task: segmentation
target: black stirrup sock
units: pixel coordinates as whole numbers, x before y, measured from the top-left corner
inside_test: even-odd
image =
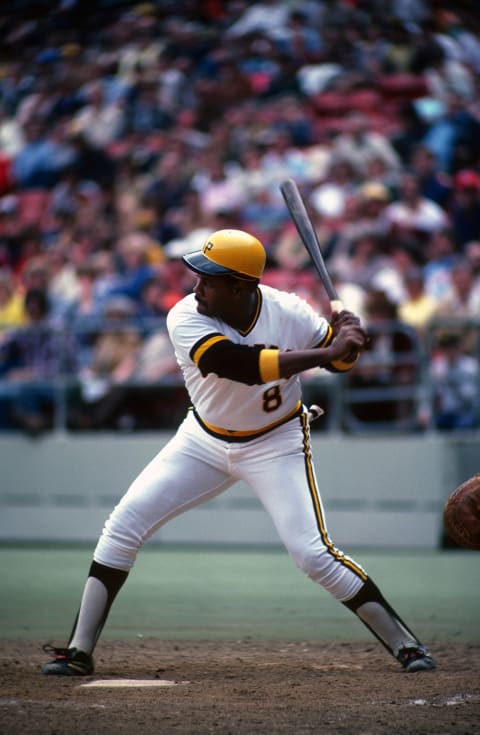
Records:
[[[399,650],[404,647],[415,647],[421,645],[417,638],[382,595],[379,589],[371,579],[367,578],[366,582],[355,596],[349,600],[343,601],[343,604],[355,613],[365,625],[393,656],[397,656]]]

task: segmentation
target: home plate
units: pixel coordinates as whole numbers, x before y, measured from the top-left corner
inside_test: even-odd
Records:
[[[101,680],[97,680],[82,684],[79,686],[88,688],[95,687],[111,688],[132,687],[167,687],[174,686],[178,684],[184,684],[189,682],[179,682],[171,680],[153,679],[105,679]]]

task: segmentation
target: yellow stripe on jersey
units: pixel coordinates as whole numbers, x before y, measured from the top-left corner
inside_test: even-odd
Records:
[[[301,417],[303,426],[305,463],[309,488],[319,531],[327,551],[341,564],[349,568],[355,573],[364,581],[367,579],[367,574],[361,567],[334,546],[328,534],[323,516],[322,507],[315,481],[312,463],[312,458],[309,439],[309,430],[307,416],[304,412]]]
[[[328,324],[328,328],[326,333],[323,339],[319,345],[316,346],[318,347],[325,347],[329,345],[332,340],[333,336],[333,330],[330,324]]]
[[[215,335],[201,343],[197,349],[193,352],[192,357],[193,362],[198,366],[200,360],[207,350],[220,341],[228,340],[227,336],[221,335]]]
[[[280,379],[279,364],[279,349],[262,349],[259,354],[259,367],[260,377],[263,383],[267,383],[272,381],[276,381]]]

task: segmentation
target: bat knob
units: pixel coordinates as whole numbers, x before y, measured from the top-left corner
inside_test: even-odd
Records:
[[[318,418],[324,414],[325,412],[321,407],[315,404],[312,404],[308,409],[307,414],[308,422],[311,423]]]

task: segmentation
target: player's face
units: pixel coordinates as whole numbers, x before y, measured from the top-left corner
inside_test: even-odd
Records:
[[[235,294],[234,283],[230,277],[216,276],[197,275],[193,290],[197,303],[197,311],[201,314],[211,317],[219,318],[228,323],[232,323],[235,319]]]

